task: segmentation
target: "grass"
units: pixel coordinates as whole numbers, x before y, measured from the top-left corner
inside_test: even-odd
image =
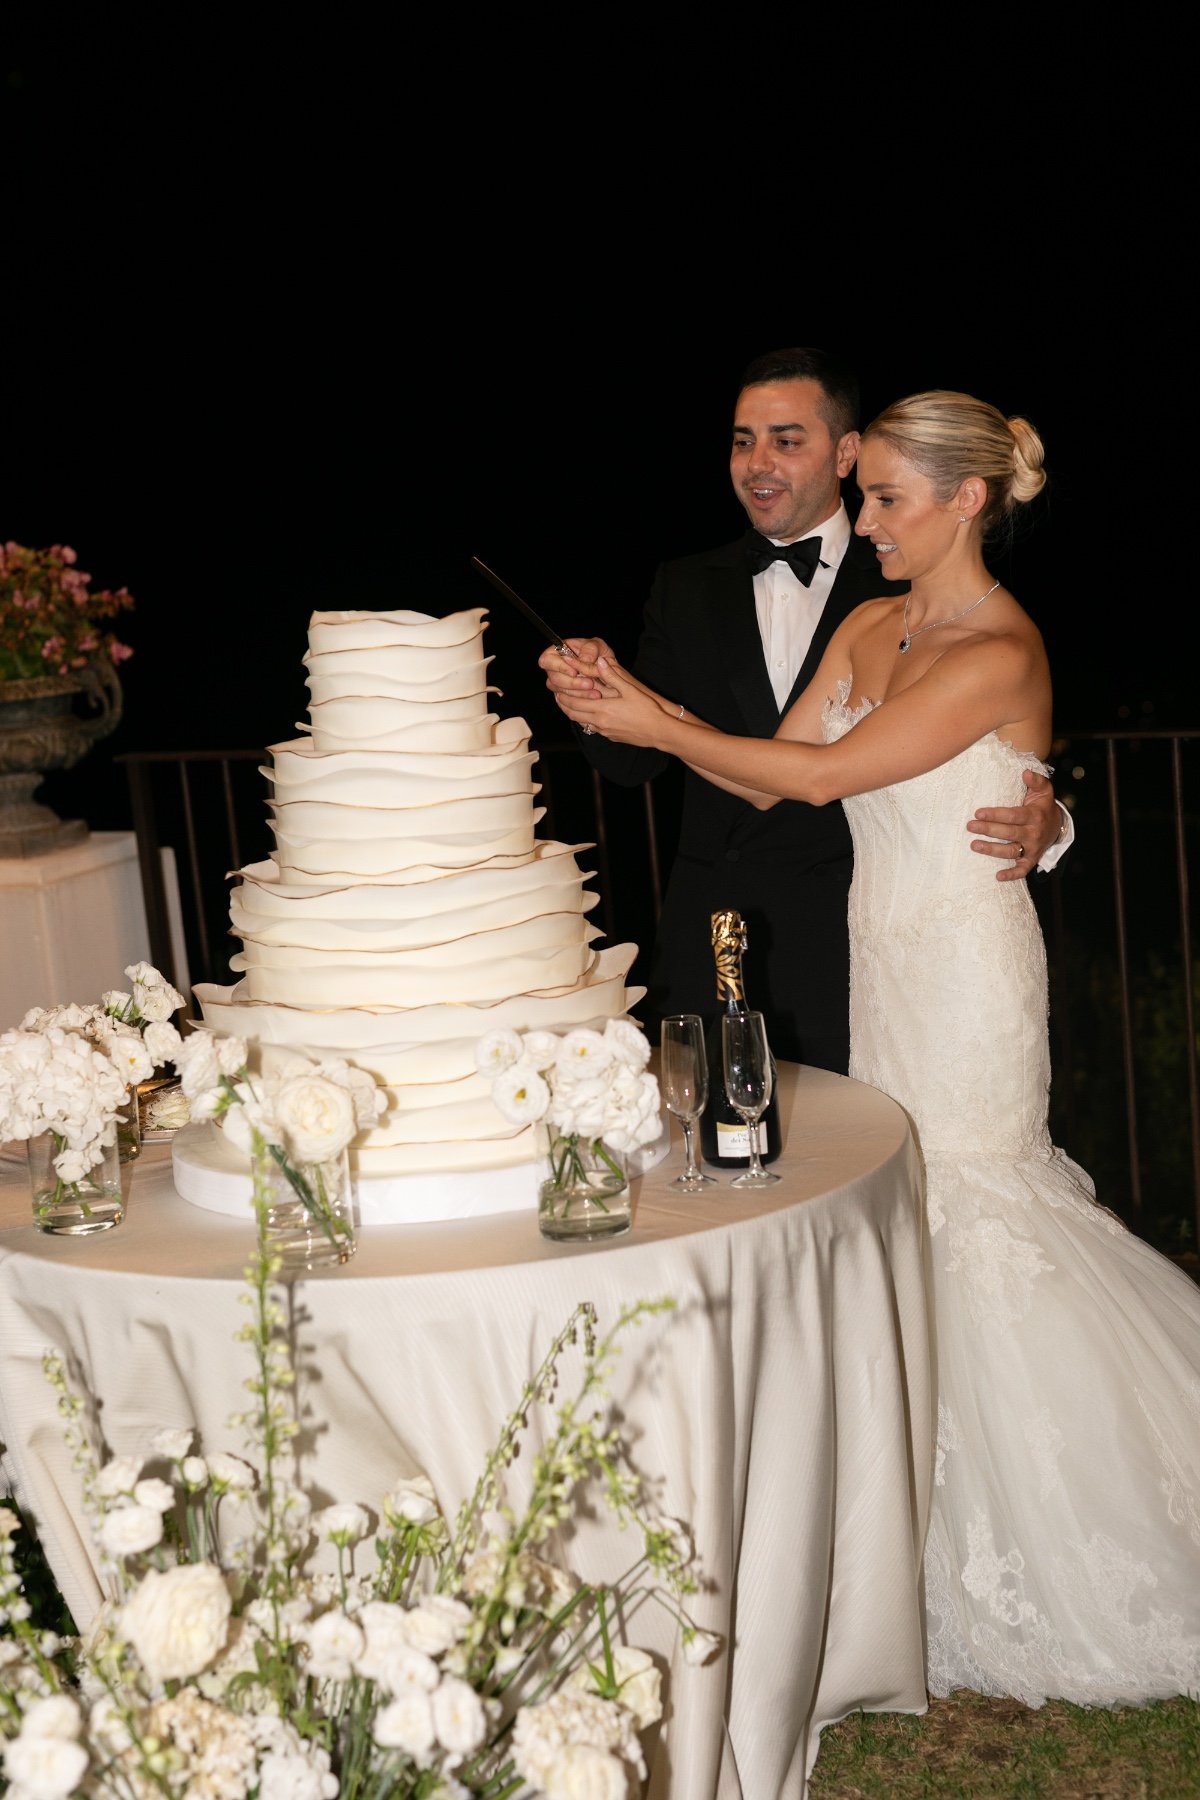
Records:
[[[1077,1707],[1055,1700],[1033,1710],[1012,1699],[989,1699],[960,1690],[944,1700],[933,1700],[923,1718],[896,1714],[855,1714],[824,1732],[810,1787],[810,1800],[1196,1800],[1200,1794],[1200,1703],[1187,1697],[1116,1710]]]

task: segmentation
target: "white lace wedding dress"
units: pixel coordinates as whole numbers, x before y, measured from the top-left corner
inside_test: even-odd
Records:
[[[850,899],[852,1075],[897,1099],[914,1123],[925,1167],[938,1395],[938,1433],[933,1507],[925,1561],[928,1689],[940,1697],[958,1686],[1039,1705],[1047,1696],[1110,1706],[1200,1690],[1200,1287],[1096,1202],[1090,1177],[1048,1139],[1047,985],[1043,939],[1025,882],[996,882],[996,861],[970,853],[965,827],[977,804],[1020,804],[1022,768],[1043,766],[991,735],[930,774],[844,801],[856,852]],[[848,683],[825,711],[825,740],[841,737],[873,704],[847,710]]]

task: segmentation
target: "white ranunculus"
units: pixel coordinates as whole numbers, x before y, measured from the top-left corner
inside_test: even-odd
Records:
[[[401,1750],[421,1761],[433,1750],[436,1740],[433,1712],[428,1694],[416,1689],[410,1689],[380,1709],[376,1716],[372,1731],[375,1742],[382,1748]]]
[[[181,1475],[188,1488],[197,1489],[205,1485],[208,1480],[208,1468],[206,1459],[196,1454],[184,1458],[180,1466]]]
[[[323,1076],[312,1074],[292,1077],[281,1084],[274,1096],[274,1111],[289,1157],[298,1165],[319,1165],[335,1159],[348,1147],[358,1130],[353,1099],[348,1090]]]
[[[530,1061],[522,1058],[503,1069],[492,1084],[492,1099],[503,1117],[511,1123],[522,1125],[534,1123],[544,1117],[551,1102],[551,1091],[546,1081]]]
[[[154,1683],[187,1678],[206,1668],[225,1646],[231,1610],[230,1594],[224,1574],[210,1563],[180,1565],[163,1572],[150,1570],[118,1613],[119,1631],[131,1643],[149,1679]]]
[[[184,997],[173,987],[163,981],[160,976],[159,984],[151,986],[135,985],[133,999],[143,1019],[149,1023],[164,1023],[184,1005]]]
[[[398,1482],[390,1494],[385,1497],[383,1504],[384,1518],[393,1526],[401,1522],[417,1525],[427,1524],[438,1516],[439,1510],[433,1484],[426,1475],[419,1475]]]
[[[505,1070],[521,1060],[523,1052],[522,1041],[518,1033],[510,1029],[499,1029],[483,1036],[477,1042],[475,1052],[475,1071],[492,1081]]]
[[[152,1548],[161,1541],[163,1533],[162,1513],[155,1508],[141,1505],[119,1507],[107,1513],[100,1524],[98,1534],[101,1545],[110,1556],[121,1558],[142,1553]]]
[[[4,1745],[4,1767],[9,1780],[25,1800],[53,1800],[74,1793],[88,1766],[89,1754],[81,1743],[51,1737],[29,1736],[23,1734]]]
[[[610,1019],[606,1025],[604,1035],[616,1059],[638,1072],[646,1068],[651,1053],[651,1047],[644,1030],[629,1019]]]

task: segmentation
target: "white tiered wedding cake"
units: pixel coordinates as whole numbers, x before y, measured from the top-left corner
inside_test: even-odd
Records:
[[[194,990],[206,1026],[251,1040],[265,1068],[285,1054],[343,1058],[373,1073],[389,1092],[389,1111],[352,1150],[362,1221],[444,1218],[536,1205],[538,1147],[534,1128],[506,1123],[474,1063],[477,1040],[498,1027],[561,1032],[625,1017],[646,990],[624,986],[637,945],[594,948],[601,931],[586,920],[598,898],[575,857],[593,845],[540,841],[528,725],[490,713],[483,608],[438,618],[413,611],[314,613],[305,661],[310,699],[308,736],[271,747],[273,854],[237,872],[229,916],[244,949],[230,961],[242,977],[233,987],[200,984]],[[209,1125],[186,1130],[174,1143],[175,1182],[185,1197],[220,1210],[241,1210],[242,1196],[225,1204],[237,1155]],[[638,1154],[643,1168],[666,1154],[666,1127],[657,1145]]]

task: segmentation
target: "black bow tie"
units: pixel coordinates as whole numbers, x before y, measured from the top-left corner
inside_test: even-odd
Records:
[[[808,586],[819,563],[822,541],[819,536],[810,537],[798,542],[785,545],[775,545],[757,531],[750,531],[745,538],[745,550],[752,574],[760,573],[779,560],[786,560],[803,586]]]

